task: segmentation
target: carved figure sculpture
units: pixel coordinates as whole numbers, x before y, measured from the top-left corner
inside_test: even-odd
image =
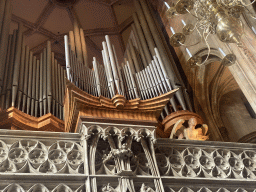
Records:
[[[184,119],[180,119],[174,126],[171,133],[170,138],[171,139],[173,139],[174,135],[178,136],[178,139],[195,140],[206,140],[210,137],[206,135],[208,131],[208,126],[205,124],[201,125],[203,126],[199,128],[195,128],[197,124],[197,122],[196,118],[190,118],[188,122],[188,127],[186,127],[183,125],[185,121]]]
[[[143,183],[141,187],[140,192],[155,192],[152,188],[147,186]]]
[[[112,187],[111,187],[109,183],[107,185],[102,188],[102,192],[116,192],[116,190]]]
[[[130,150],[126,143],[124,143],[121,147],[120,149],[111,149],[111,150],[108,155],[104,155],[103,159],[105,160],[103,161],[107,161],[111,159],[112,158],[125,159],[133,156],[133,154],[131,150],[131,148]]]

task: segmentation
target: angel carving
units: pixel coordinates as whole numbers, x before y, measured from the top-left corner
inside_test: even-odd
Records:
[[[177,137],[178,135],[178,139],[195,140],[201,140],[203,141],[208,139],[209,137],[210,136],[206,135],[208,131],[208,126],[205,124],[201,125],[203,126],[199,128],[195,128],[197,124],[197,122],[196,118],[190,118],[188,122],[188,127],[186,127],[183,125],[185,121],[184,119],[180,119],[180,120],[176,122],[172,130],[170,137],[170,139],[173,139],[175,134]]]

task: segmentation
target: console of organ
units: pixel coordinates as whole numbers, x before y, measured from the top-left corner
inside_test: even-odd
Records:
[[[5,110],[11,107],[15,107],[23,112],[36,117],[40,117],[48,113],[52,114],[60,119],[63,119],[63,103],[65,88],[65,74],[64,70],[54,57],[54,54],[51,50],[51,45],[50,41],[47,42],[47,46],[40,55],[39,57],[34,56],[34,55],[25,44],[24,38],[22,30],[23,27],[19,22],[18,29],[13,31],[13,34],[9,34],[9,30],[12,10],[10,0],[1,1],[2,4],[4,1],[4,11],[0,10],[0,107],[1,111]]]

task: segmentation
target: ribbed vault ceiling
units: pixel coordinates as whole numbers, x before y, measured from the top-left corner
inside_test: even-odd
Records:
[[[26,43],[34,53],[40,53],[49,39],[52,43],[52,48],[58,60],[64,64],[64,44],[63,39],[65,34],[66,34],[71,30],[73,30],[73,20],[76,16],[80,25],[84,30],[85,37],[88,48],[88,56],[91,62],[93,56],[101,58],[100,50],[103,48],[101,44],[104,39],[104,35],[110,35],[111,40],[116,48],[119,59],[121,61],[124,52],[126,41],[130,33],[132,20],[132,15],[134,9],[132,0],[21,0],[12,0],[13,10],[12,21],[10,31],[10,33],[17,28],[19,22],[24,23],[24,31]],[[69,7],[65,6],[66,3]]]

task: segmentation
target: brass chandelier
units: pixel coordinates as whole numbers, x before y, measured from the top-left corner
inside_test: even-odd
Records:
[[[208,54],[206,58],[202,62],[202,58],[198,56],[192,56],[187,47],[186,50],[190,57],[187,63],[192,66],[200,66],[205,64],[210,54],[210,47],[207,40],[210,34],[216,34],[219,40],[225,43],[236,43],[240,47],[242,46],[241,39],[244,33],[243,24],[240,17],[243,12],[247,12],[254,18],[253,14],[248,10],[247,6],[253,4],[256,0],[248,4],[244,3],[243,0],[179,0],[175,5],[171,6],[165,2],[164,2],[168,9],[167,8],[166,14],[168,18],[172,18],[179,14],[186,14],[188,13],[197,19],[195,24],[187,24],[182,20],[181,20],[184,26],[182,32],[176,33],[171,26],[171,30],[173,34],[170,38],[170,42],[173,47],[178,47],[185,44],[186,36],[191,35],[195,30],[199,34],[201,38],[206,44],[208,48]],[[235,63],[237,57],[233,54],[225,54],[221,48],[218,48],[224,57],[221,63],[225,66],[229,66]]]

